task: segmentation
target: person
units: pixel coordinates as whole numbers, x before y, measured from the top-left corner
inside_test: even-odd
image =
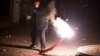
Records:
[[[40,38],[41,50],[44,50],[46,48],[46,37],[45,37],[45,33],[48,27],[48,23],[50,20],[53,23],[55,19],[55,15],[56,15],[56,8],[55,8],[55,2],[53,0],[49,2],[48,6],[40,10],[39,13],[36,14],[36,20],[35,20],[35,30],[33,29],[34,34],[32,35],[32,38],[33,40],[32,40],[32,44],[31,47],[33,47],[34,48],[35,45],[36,39],[38,37]],[[34,35],[34,36],[33,36]]]

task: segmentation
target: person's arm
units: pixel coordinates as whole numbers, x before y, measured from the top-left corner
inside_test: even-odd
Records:
[[[56,8],[52,8],[52,9],[50,13],[50,20],[53,24],[54,23],[56,15]]]

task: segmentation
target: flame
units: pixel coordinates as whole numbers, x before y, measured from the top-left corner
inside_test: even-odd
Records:
[[[69,24],[68,24],[59,17],[56,17],[58,18],[54,21],[53,25],[55,28],[57,34],[62,38],[71,38],[74,34],[73,30],[70,28]]]

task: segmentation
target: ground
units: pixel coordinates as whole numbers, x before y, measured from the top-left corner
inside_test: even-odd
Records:
[[[30,34],[31,30],[31,26],[26,24],[24,25],[15,24],[11,24],[10,26],[4,28],[0,28],[0,32],[1,30],[0,35],[0,56],[75,56],[73,55],[77,52],[76,50],[78,47],[90,44],[90,43],[85,42],[86,40],[87,39],[77,40],[76,41],[75,37],[72,39],[65,39],[62,44],[56,47],[54,47],[56,48],[46,53],[44,54],[46,55],[41,55],[37,54],[39,49],[40,49],[40,46],[38,42],[36,43],[38,43],[36,49],[37,50],[33,50],[28,47],[31,45],[31,38]],[[59,40],[61,39],[55,35],[56,34],[51,31],[53,30],[48,29],[50,30],[47,34],[47,48],[53,45],[53,44]],[[98,43],[100,43],[99,41]]]

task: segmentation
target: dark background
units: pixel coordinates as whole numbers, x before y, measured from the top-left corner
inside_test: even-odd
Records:
[[[99,7],[99,1],[95,0],[62,0],[65,2],[58,2],[58,8],[60,4],[61,5],[64,4],[65,8],[64,8],[66,16],[63,17],[68,18],[69,18],[70,23],[74,26],[74,25],[78,27],[80,32],[84,33],[85,34],[91,34],[89,33],[93,34],[91,33],[95,34],[94,33],[98,35],[100,35],[100,20],[99,13],[100,15],[99,10],[100,12]],[[5,17],[9,16],[10,12],[10,0],[1,0],[0,2],[0,20],[3,20],[1,18],[4,17]],[[61,12],[61,9],[59,9],[57,10]],[[63,15],[62,13],[61,15]],[[46,3],[46,0],[45,1]]]

